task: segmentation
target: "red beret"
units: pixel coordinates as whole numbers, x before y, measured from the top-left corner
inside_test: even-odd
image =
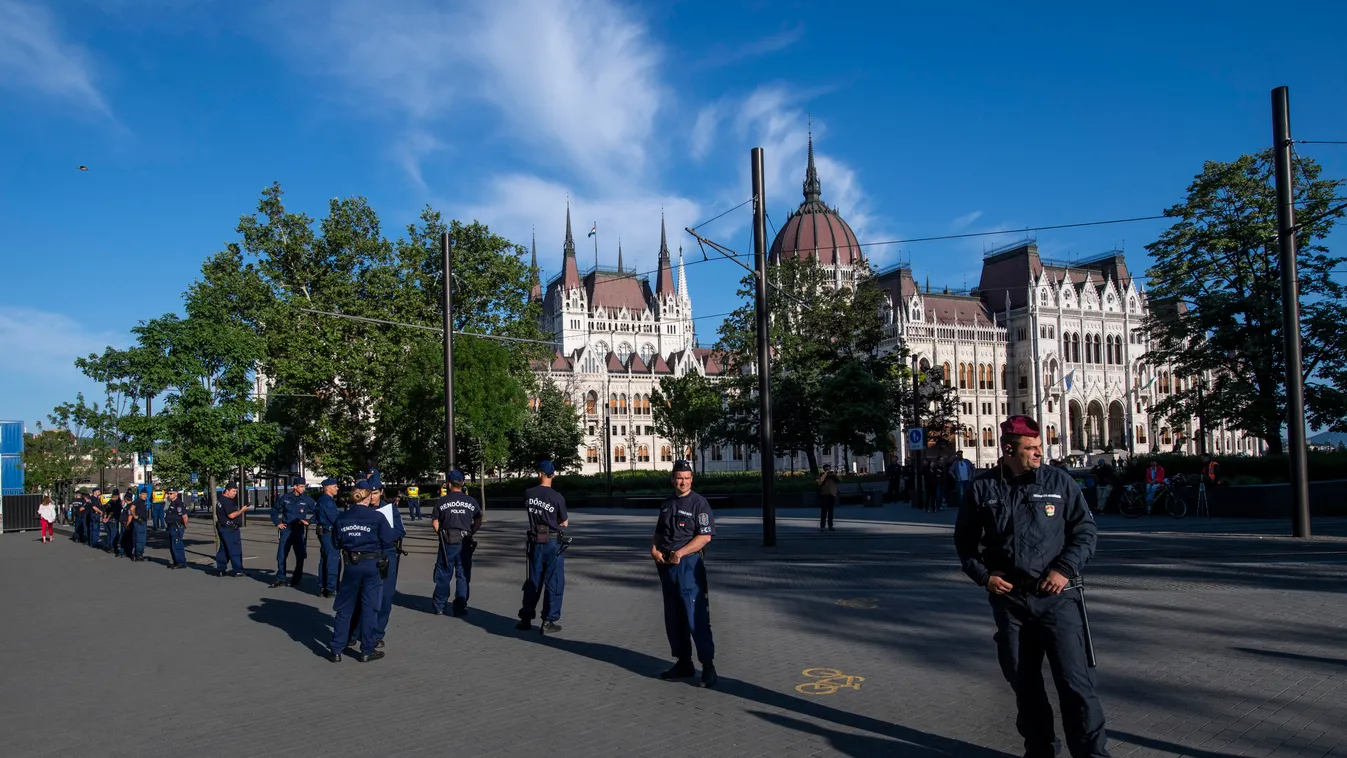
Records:
[[[1039,425],[1033,418],[1023,415],[1017,415],[1009,418],[1000,425],[1001,435],[1013,435],[1033,437],[1040,437],[1040,429]]]

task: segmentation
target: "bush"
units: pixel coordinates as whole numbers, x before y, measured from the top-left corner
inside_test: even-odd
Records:
[[[761,491],[761,472],[757,470],[695,473],[694,490],[706,494],[726,494],[756,492]],[[614,494],[642,496],[667,495],[671,490],[670,471],[635,471],[614,469],[612,487]],[[558,491],[568,496],[580,497],[606,495],[606,474],[590,475],[566,474],[556,476],[553,485]],[[510,477],[501,481],[487,480],[487,499],[494,497],[518,497],[537,483],[537,477]],[[814,492],[818,489],[814,478],[806,472],[778,473],[775,479],[775,490],[780,493]],[[843,485],[885,480],[883,474],[847,475],[840,477]]]

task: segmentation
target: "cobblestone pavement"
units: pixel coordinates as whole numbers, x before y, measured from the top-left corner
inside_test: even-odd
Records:
[[[712,692],[652,678],[668,664],[656,576],[646,556],[652,513],[584,510],[573,514],[562,634],[546,638],[513,630],[523,576],[522,513],[489,511],[475,567],[470,616],[459,620],[428,614],[435,543],[427,520],[409,523],[411,556],[404,558],[384,661],[333,665],[320,658],[330,634],[331,602],[317,598],[311,573],[303,590],[266,588],[274,569],[275,531],[261,518],[244,530],[249,579],[220,579],[200,571],[163,571],[164,542],[151,535],[148,563],[133,564],[63,540],[43,546],[34,533],[0,536],[0,601],[8,609],[1,657],[0,720],[5,756],[122,755],[272,756],[406,754],[484,756],[996,756],[1019,755],[1012,696],[997,667],[985,594],[959,574],[950,539],[953,515],[892,507],[838,509],[838,531],[820,534],[808,511],[781,512],[777,548],[762,548],[754,512],[722,510],[708,560],[722,686]],[[1262,521],[1103,518],[1099,555],[1089,572],[1099,680],[1115,756],[1347,756],[1347,598],[1347,521],[1316,521],[1317,538],[1303,543],[1282,537],[1286,524]],[[189,557],[195,570],[213,566],[213,541],[204,524],[189,529]]]

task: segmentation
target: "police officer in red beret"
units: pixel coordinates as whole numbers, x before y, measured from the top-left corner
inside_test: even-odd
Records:
[[[1053,758],[1061,747],[1054,732],[1053,714],[1042,676],[1042,662],[1046,654],[1057,690],[1068,750],[1074,758],[1107,758],[1104,712],[1095,691],[1095,678],[1086,653],[1079,576],[1096,549],[1097,529],[1080,488],[1065,470],[1043,466],[1039,425],[1028,416],[1013,416],[1001,425],[1003,457],[997,466],[979,473],[960,505],[955,531],[956,548],[965,573],[987,591],[997,628],[996,641],[1001,669],[1015,692],[1018,707],[1017,728],[1024,740],[1026,758]]]

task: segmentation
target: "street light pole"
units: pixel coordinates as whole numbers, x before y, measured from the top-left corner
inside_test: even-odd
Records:
[[[444,464],[446,482],[449,477],[449,472],[456,468],[456,451],[454,417],[454,389],[453,385],[454,367],[453,363],[452,280],[452,241],[450,233],[446,231],[441,236],[441,241],[443,260],[443,321],[445,436],[445,451]]]
[[[1293,506],[1293,537],[1308,538],[1311,534],[1306,445],[1306,433],[1300,325],[1300,312],[1297,273],[1297,248],[1293,201],[1293,173],[1289,116],[1289,94],[1286,86],[1272,90],[1274,160],[1283,315],[1283,332],[1285,359],[1290,480]]]
[[[760,453],[763,495],[763,545],[769,547],[776,545],[776,532],[774,502],[774,451],[770,383],[770,355],[768,299],[765,187],[763,149],[755,147],[751,152],[751,172],[754,203],[753,224],[753,238],[756,272],[757,363],[760,406]]]
[[[913,507],[920,508],[924,506],[924,491],[922,471],[922,464],[924,460],[924,446],[914,446],[911,452],[913,457],[914,497]],[[913,391],[913,428],[920,428],[922,424],[921,419],[919,391],[919,357],[913,354],[912,359]]]

